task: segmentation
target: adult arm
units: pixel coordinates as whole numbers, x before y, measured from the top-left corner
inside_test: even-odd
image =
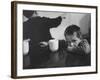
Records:
[[[51,28],[56,27],[60,25],[62,20],[61,16],[60,16],[56,18],[49,18],[43,17],[43,21],[46,23],[44,24],[48,26],[47,27]]]

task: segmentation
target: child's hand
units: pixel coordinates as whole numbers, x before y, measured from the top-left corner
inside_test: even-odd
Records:
[[[79,45],[79,46],[87,55],[90,51],[90,46],[87,40],[85,39],[81,41]]]

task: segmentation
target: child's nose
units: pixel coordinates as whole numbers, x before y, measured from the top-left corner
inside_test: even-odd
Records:
[[[73,46],[73,43],[70,43],[70,46]]]

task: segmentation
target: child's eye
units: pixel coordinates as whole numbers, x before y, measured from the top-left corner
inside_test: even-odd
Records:
[[[76,40],[72,40],[72,42],[76,42]]]

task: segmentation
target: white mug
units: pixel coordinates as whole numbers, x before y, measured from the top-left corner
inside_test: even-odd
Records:
[[[26,55],[28,54],[29,50],[29,43],[30,39],[27,39],[23,41],[23,54]]]
[[[57,51],[59,47],[59,43],[58,40],[55,39],[49,40],[48,44],[49,42],[49,48],[52,52]]]

